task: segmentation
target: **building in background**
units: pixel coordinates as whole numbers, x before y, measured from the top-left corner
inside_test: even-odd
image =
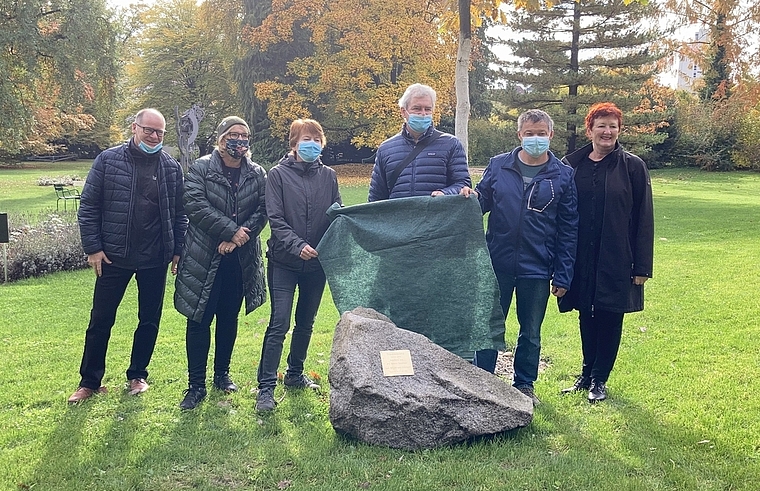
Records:
[[[703,77],[702,69],[693,59],[683,52],[675,52],[673,56],[673,71],[671,79],[671,84],[673,88],[680,90],[695,91],[694,84]],[[708,42],[708,31],[701,27],[696,33],[693,40],[685,44],[693,51],[701,51],[701,46]]]

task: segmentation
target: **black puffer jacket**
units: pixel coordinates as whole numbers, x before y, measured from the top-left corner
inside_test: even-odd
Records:
[[[176,309],[191,320],[201,322],[222,256],[218,252],[217,248],[221,241],[230,241],[240,226],[249,227],[251,239],[237,251],[243,272],[243,287],[247,314],[265,302],[266,296],[263,262],[259,235],[266,224],[266,207],[265,202],[266,174],[262,167],[245,158],[242,164],[237,195],[237,210],[235,210],[231,187],[222,170],[222,159],[217,149],[211,154],[198,159],[190,168],[186,179],[184,202],[190,222],[184,251],[180,260],[175,286],[174,304]]]
[[[286,155],[278,164],[269,171],[267,182],[267,212],[270,224],[271,236],[267,243],[267,257],[282,267],[293,271],[306,272],[318,271],[321,266],[316,259],[305,261],[300,258],[300,252],[306,244],[316,248],[331,222],[326,213],[333,203],[342,203],[335,171],[321,163],[319,159],[311,163],[295,161],[291,155]]]
[[[83,188],[78,216],[82,244],[85,254],[91,254],[102,251],[109,257],[114,256],[124,258],[128,256],[129,235],[134,211],[133,201],[136,193],[136,180],[134,176],[134,168],[129,155],[129,142],[104,150],[95,160]],[[159,188],[159,206],[161,218],[161,230],[164,255],[163,260],[168,264],[172,257],[181,253],[188,221],[183,208],[183,176],[181,167],[178,162],[166,153],[160,152],[157,177]]]

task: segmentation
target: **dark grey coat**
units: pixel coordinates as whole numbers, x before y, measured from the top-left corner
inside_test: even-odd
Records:
[[[333,203],[342,203],[335,171],[321,163],[320,158],[311,163],[295,161],[291,155],[286,155],[279,163],[270,170],[267,183],[267,212],[270,225],[271,235],[268,241],[267,257],[281,267],[292,271],[305,272],[318,271],[321,267],[317,259],[305,261],[300,258],[300,252],[307,244],[315,248],[331,223],[326,213]]]
[[[221,259],[217,249],[221,241],[230,241],[240,226],[249,227],[251,239],[240,249],[238,255],[242,268],[246,315],[265,302],[266,293],[262,251],[259,235],[267,221],[265,200],[266,174],[262,167],[245,158],[242,165],[237,196],[237,210],[233,209],[233,198],[230,184],[223,174],[221,156],[216,149],[212,154],[198,159],[190,168],[185,182],[184,205],[190,222],[175,284],[174,304],[178,311],[193,321],[201,322]]]

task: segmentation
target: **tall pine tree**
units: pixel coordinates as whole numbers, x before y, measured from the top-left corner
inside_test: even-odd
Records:
[[[516,36],[504,42],[512,50],[512,57],[503,63],[503,79],[507,86],[499,99],[509,108],[523,110],[538,108],[549,112],[555,121],[555,137],[552,148],[559,153],[573,151],[586,140],[579,141],[585,134],[583,120],[589,105],[602,101],[613,101],[624,111],[626,127],[644,125],[648,130],[626,132],[621,138],[632,150],[642,152],[662,138],[651,131],[651,121],[662,117],[655,111],[633,111],[642,105],[641,87],[655,74],[654,62],[662,56],[652,45],[663,34],[656,30],[654,19],[658,13],[655,5],[627,4],[622,0],[578,0],[562,2],[548,10],[530,12],[518,10],[512,14],[509,26]]]

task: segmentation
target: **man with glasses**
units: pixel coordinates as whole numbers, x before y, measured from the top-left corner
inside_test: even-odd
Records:
[[[137,113],[131,126],[132,136],[128,142],[104,151],[95,159],[82,192],[78,217],[83,248],[96,275],[93,302],[80,370],[81,380],[78,388],[68,399],[70,403],[76,403],[108,390],[101,384],[105,371],[106,351],[119,304],[132,277],[136,278],[138,293],[138,323],[134,334],[129,367],[126,372],[126,389],[131,396],[147,391],[147,370],[156,342],[162,310],[168,263],[175,275],[188,223],[183,206],[183,174],[179,163],[161,149],[165,132],[165,119],[157,109],[143,109]]]
[[[537,378],[540,352],[540,332],[550,293],[560,299],[571,285],[576,250],[578,222],[577,197],[572,168],[564,164],[548,150],[553,133],[553,121],[545,111],[529,110],[519,116],[517,124],[521,145],[510,152],[493,157],[474,191],[465,186],[460,194],[477,196],[483,213],[489,213],[486,237],[492,263],[500,288],[500,303],[506,319],[514,291],[516,296],[519,333],[514,354],[514,377],[513,386],[532,399],[535,405],[541,402],[535,395],[533,385]],[[474,364],[493,373],[496,365],[497,354],[495,350],[476,351]]]
[[[432,119],[436,100],[436,91],[429,86],[417,83],[408,87],[398,102],[404,123],[400,132],[382,143],[377,150],[370,186],[368,202],[404,197],[423,196],[457,195],[462,187],[471,185],[467,159],[463,146],[455,136],[435,130]]]

